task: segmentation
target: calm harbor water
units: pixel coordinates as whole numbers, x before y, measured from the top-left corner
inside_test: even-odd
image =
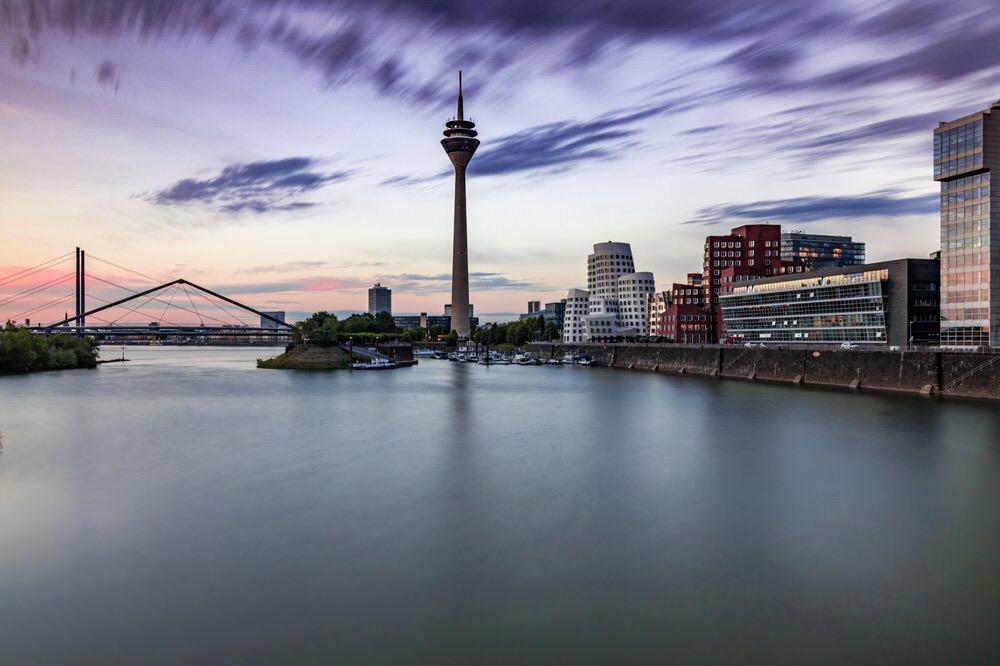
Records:
[[[433,361],[393,372],[313,373],[256,370],[252,361],[271,349],[132,348],[133,363],[0,379],[0,663],[516,663],[525,661],[759,663],[999,663],[1000,647],[1000,407],[575,367],[485,367]]]

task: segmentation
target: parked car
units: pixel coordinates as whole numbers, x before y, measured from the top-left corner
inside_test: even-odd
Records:
[[[846,350],[854,350],[859,348],[859,345],[849,342],[843,342],[840,346],[841,349]]]

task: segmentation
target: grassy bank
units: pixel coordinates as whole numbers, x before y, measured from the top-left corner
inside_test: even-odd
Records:
[[[264,360],[258,359],[257,368],[272,369],[317,370],[347,369],[349,365],[348,355],[337,347],[326,347],[295,345],[279,356]]]
[[[31,333],[25,329],[8,324],[4,329],[0,330],[0,374],[20,374],[51,370],[97,367],[99,347],[92,338],[79,338],[65,334],[40,335]]]

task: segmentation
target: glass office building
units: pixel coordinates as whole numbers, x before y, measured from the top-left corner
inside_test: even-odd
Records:
[[[851,236],[841,236],[812,234],[794,231],[781,233],[781,259],[788,262],[801,261],[809,270],[865,264],[866,259],[866,248],[864,242],[855,242]]]
[[[876,344],[880,345],[937,344],[939,328],[938,284],[939,263],[935,260],[904,259],[861,266],[821,270],[799,275],[787,275],[749,282],[735,287],[732,293],[719,298],[727,335],[747,341],[782,344],[839,343]]]
[[[941,344],[945,346],[1000,346],[1000,218],[994,212],[991,173],[997,165],[996,150],[1000,149],[1000,115],[993,116],[1000,108],[998,101],[989,109],[953,121],[941,123],[934,131],[934,177],[940,184],[941,287]]]

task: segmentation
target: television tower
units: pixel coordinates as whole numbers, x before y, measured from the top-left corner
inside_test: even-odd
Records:
[[[464,118],[462,90],[462,75],[460,70],[457,104],[457,116],[446,123],[446,128],[443,133],[445,138],[440,141],[455,169],[455,186],[454,211],[452,289],[451,302],[451,328],[462,338],[469,338],[470,332],[468,249],[466,205],[466,168],[480,143],[476,138],[475,123]]]

